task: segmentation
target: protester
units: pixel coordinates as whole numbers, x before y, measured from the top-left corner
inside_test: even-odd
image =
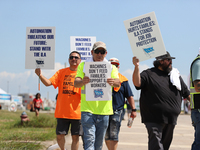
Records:
[[[199,150],[200,148],[200,55],[198,55],[191,64],[190,71],[190,86],[191,102],[190,100],[191,106],[191,114],[192,124],[194,127],[195,132],[194,137],[194,141],[192,145],[192,150]]]
[[[167,54],[157,57],[153,64],[154,64],[154,67],[149,69],[145,70],[140,74],[139,69],[139,60],[137,57],[133,57],[133,63],[135,66],[133,74],[133,82],[137,90],[141,89],[140,102],[140,110],[142,119],[142,123],[144,123],[146,127],[148,134],[148,140],[149,138],[148,146],[149,150],[168,150],[170,146],[173,136],[173,131],[177,122],[177,118],[181,111],[181,107],[182,97],[185,98],[190,99],[189,93],[188,89],[176,68],[172,68],[172,59],[176,59],[173,57],[171,57],[167,51]]]
[[[84,136],[83,134],[84,144],[84,149],[87,150],[101,150],[102,148],[103,141],[107,127],[108,127],[109,115],[113,114],[112,105],[112,101],[111,99],[103,101],[86,101],[86,96],[85,91],[88,89],[85,89],[85,85],[89,83],[91,79],[87,76],[85,76],[85,63],[90,62],[108,62],[105,57],[106,57],[107,53],[106,44],[102,42],[98,42],[94,43],[93,48],[91,51],[92,57],[84,62],[81,63],[78,67],[77,73],[74,84],[75,87],[82,87],[81,92],[81,121],[83,128]],[[107,83],[111,86],[117,87],[121,84],[120,83],[118,75],[118,71],[116,67],[112,66],[111,70],[112,68],[111,74],[111,78],[107,78]]]
[[[131,106],[132,110],[131,114],[132,118],[135,118],[136,116],[136,112],[135,105],[133,97],[133,94],[128,82],[128,79],[124,76],[122,74],[118,73],[120,81],[120,87],[114,87],[112,94],[113,102],[113,112],[114,114],[109,116],[109,123],[107,131],[105,137],[106,147],[107,145],[108,150],[116,150],[118,145],[118,141],[119,141],[118,137],[121,125],[122,117],[123,110],[124,110],[125,99],[126,97]],[[110,58],[110,60],[111,64],[116,66],[119,70],[119,60],[116,58]]]
[[[41,94],[39,93],[38,92],[33,100],[32,106],[33,110],[33,112],[34,110],[37,118],[39,115],[40,107],[41,105],[43,110],[44,109],[43,104],[43,102],[41,98]]]
[[[81,93],[81,89],[79,88],[75,88],[74,85],[73,85],[79,63],[81,62],[81,58],[80,54],[76,51],[74,51],[69,54],[69,60],[68,58],[69,64],[70,66],[66,68],[58,70],[50,79],[48,79],[42,75],[41,71],[39,68],[35,70],[35,72],[40,78],[42,82],[45,86],[49,86],[53,85],[55,89],[56,88],[58,87],[58,95],[56,105],[55,114],[55,118],[57,118],[57,125],[56,129],[57,139],[58,144],[61,150],[64,150],[65,144],[65,135],[68,134],[69,128],[70,127],[71,127],[71,131],[72,139],[71,149],[76,150],[78,150],[79,144],[79,135],[82,135],[80,118],[81,119],[80,105]]]

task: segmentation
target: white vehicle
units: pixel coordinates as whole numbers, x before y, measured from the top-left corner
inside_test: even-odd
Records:
[[[12,111],[15,111],[13,112],[17,111],[17,102],[15,102],[12,98],[11,94],[6,93],[5,91],[0,88],[0,101],[1,109]]]

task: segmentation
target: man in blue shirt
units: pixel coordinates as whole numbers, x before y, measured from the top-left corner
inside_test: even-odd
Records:
[[[105,140],[108,150],[116,150],[118,145],[118,136],[120,129],[122,118],[122,114],[125,102],[125,98],[127,98],[128,101],[132,108],[131,117],[134,119],[136,116],[136,112],[135,105],[132,92],[128,82],[128,79],[124,76],[119,73],[118,73],[120,81],[120,87],[114,87],[112,94],[113,106],[113,112],[114,114],[109,116],[109,125],[105,136]],[[115,65],[119,70],[119,60],[116,58],[112,58],[108,61],[110,61],[112,65]]]

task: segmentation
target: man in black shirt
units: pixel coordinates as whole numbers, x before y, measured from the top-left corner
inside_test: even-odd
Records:
[[[173,136],[173,131],[177,121],[177,118],[181,111],[181,107],[182,97],[190,99],[190,93],[187,87],[176,68],[172,68],[172,59],[176,59],[173,57],[171,57],[167,51],[167,54],[157,57],[154,63],[154,67],[149,69],[145,70],[140,74],[139,69],[139,59],[133,56],[133,63],[135,67],[133,74],[133,82],[137,90],[141,89],[140,104],[140,110],[142,119],[142,123],[144,123],[147,129],[148,135],[149,140],[148,145],[149,150],[168,150],[170,146]]]

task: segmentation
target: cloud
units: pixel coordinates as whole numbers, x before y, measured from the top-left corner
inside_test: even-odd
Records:
[[[0,72],[0,88],[1,88],[5,91],[13,95],[18,95],[18,93],[29,93],[36,94],[34,93],[38,92],[38,83],[39,81],[37,76],[34,71],[34,69],[30,70],[29,70],[22,73],[15,73],[5,72]],[[40,84],[41,90],[39,91],[43,97],[47,97],[47,92],[49,97],[49,98],[54,100],[57,93],[57,89],[56,91],[53,87],[45,87],[40,80]],[[49,78],[58,70],[65,67],[60,63],[55,63],[55,69],[53,70],[42,70],[42,74],[47,78]]]
[[[128,81],[133,93],[134,97],[134,99],[139,99],[140,94],[140,90],[136,90],[134,85],[133,84],[132,79],[132,75],[134,70],[130,69],[128,69],[124,71],[123,70],[122,75],[123,75],[127,77]],[[144,69],[145,70],[149,68],[149,66],[145,64],[144,64],[145,65],[140,65],[139,67],[141,73]]]
[[[53,86],[47,87],[42,84],[40,80],[40,91],[38,91],[38,82],[39,82],[38,78],[33,69],[32,70],[28,70],[24,72],[20,73],[13,73],[5,72],[0,72],[0,88],[1,88],[5,91],[13,95],[17,95],[19,93],[30,93],[34,94],[38,92],[40,92],[42,96],[42,97],[46,97],[54,100],[57,93],[57,89],[53,89],[55,88]],[[129,82],[129,84],[135,96],[133,97],[138,100],[140,91],[136,90],[132,82],[132,77],[133,71],[132,69],[128,69],[120,73],[128,78]],[[55,69],[53,70],[42,70],[42,74],[47,78],[49,78],[55,74],[55,72],[64,67],[65,66],[58,62],[56,63],[55,64]],[[144,64],[145,65],[140,65],[140,72],[149,68],[149,66]],[[188,75],[181,75],[185,83],[188,85]]]
[[[29,77],[31,76],[32,72],[33,71],[26,71],[23,73],[18,73],[18,74],[6,72],[4,71],[5,72],[1,72],[0,75],[0,82],[1,88],[10,93],[10,92],[9,88],[10,89],[16,88],[16,86],[21,84],[21,85],[26,83]]]

